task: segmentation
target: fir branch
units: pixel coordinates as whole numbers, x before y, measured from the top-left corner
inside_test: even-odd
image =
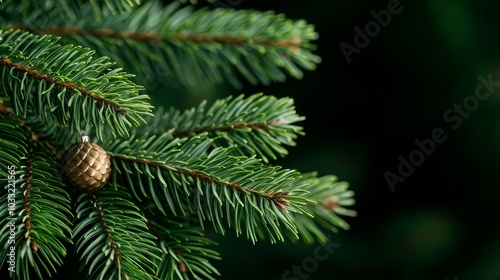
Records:
[[[94,13],[99,14],[103,17],[107,16],[109,14],[118,14],[129,11],[141,4],[141,0],[80,0],[76,1],[71,1],[68,3],[74,4],[73,10],[77,9],[84,3],[88,2],[94,9]],[[69,2],[65,0],[57,0],[58,4],[61,2],[67,3]]]
[[[9,117],[21,123],[23,127],[27,130],[29,135],[31,135],[31,140],[40,143],[50,149],[53,153],[57,155],[60,150],[57,145],[63,141],[59,138],[67,137],[69,135],[67,130],[57,126],[53,126],[47,127],[31,110],[27,115],[26,119],[20,118],[15,115],[12,108],[8,106],[9,102],[0,103],[0,114],[4,114]],[[46,141],[44,131],[50,131],[50,136],[59,136],[53,140],[57,143],[53,143],[53,141]]]
[[[12,140],[9,135],[24,136],[16,139],[21,141],[24,137],[24,143],[16,141],[17,151],[23,151],[24,153],[17,162],[6,162],[2,156],[2,165],[11,164],[8,170],[15,170],[15,174],[10,174],[13,180],[3,185],[0,206],[0,217],[3,222],[12,222],[15,226],[16,237],[14,243],[1,248],[0,257],[2,266],[6,263],[5,258],[7,253],[11,251],[10,246],[14,246],[16,256],[15,273],[10,274],[18,279],[29,279],[30,271],[34,271],[40,279],[45,275],[50,276],[57,271],[56,266],[62,266],[63,258],[66,254],[66,245],[72,241],[69,239],[71,223],[69,219],[72,215],[69,204],[69,196],[64,187],[54,168],[54,156],[44,147],[30,139],[29,132],[21,123],[14,119],[3,115],[0,119],[0,125],[17,123],[0,136],[0,145],[4,145]],[[0,230],[0,237],[7,241],[12,229],[5,224]],[[19,133],[13,133],[15,129]]]
[[[4,58],[0,58],[0,65],[5,67],[13,72],[25,73],[36,80],[42,81],[50,85],[54,85],[65,90],[76,90],[84,96],[92,99],[105,105],[110,107],[120,114],[124,115],[126,113],[121,107],[121,106],[109,100],[104,99],[104,97],[100,96],[96,96],[89,90],[83,87],[77,87],[75,83],[60,81],[59,82],[56,78],[52,78],[45,74],[41,74],[38,70],[32,70],[30,66],[26,66],[21,63],[13,63],[10,59]]]
[[[76,133],[64,127],[55,125],[51,126],[48,126],[41,120],[37,116],[32,110],[28,110],[26,118],[13,117],[23,124],[30,132],[34,141],[42,143],[46,145],[60,157],[66,149],[80,139],[83,132],[97,143],[97,132],[93,130],[83,131]],[[10,115],[15,116],[10,107],[4,106],[9,114]],[[102,134],[106,137],[112,137],[112,134],[105,130]],[[0,103],[0,113],[2,109],[2,105]]]
[[[212,266],[209,260],[220,260],[219,254],[206,246],[217,245],[215,242],[205,237],[203,231],[199,228],[190,224],[181,223],[170,220],[158,213],[148,216],[150,230],[158,237],[158,247],[162,249],[161,261],[158,262],[158,268],[157,277],[161,279],[190,279],[190,275],[196,279],[210,279],[215,279],[211,274],[220,275],[216,268]]]
[[[184,3],[186,3],[194,5],[198,4],[200,2],[197,0],[179,0],[179,2]],[[204,0],[208,3],[213,4],[218,1],[216,0]]]
[[[86,128],[88,124],[98,131],[97,137],[102,139],[101,127],[106,127],[113,134],[128,135],[128,128],[145,121],[141,116],[150,114],[151,106],[146,102],[147,96],[138,94],[139,87],[128,80],[129,75],[119,72],[119,69],[110,70],[112,63],[106,58],[92,58],[94,52],[88,49],[67,45],[63,46],[56,44],[57,40],[50,36],[35,36],[24,32],[8,30],[0,30],[0,75],[1,87],[0,96],[9,97],[13,111],[19,116],[25,119],[29,110],[34,110],[37,116],[47,125],[69,126],[72,131],[80,131]]]
[[[88,6],[92,10],[94,17],[102,19],[109,15],[114,15],[133,10],[135,8],[141,4],[141,0],[76,0],[72,1],[62,0],[40,1],[36,0],[5,0],[3,4],[2,10],[5,10],[6,14],[0,14],[0,19],[7,21],[15,18],[19,19],[23,18],[25,23],[36,24],[35,22],[26,21],[26,19],[33,17],[43,18],[44,15],[48,17],[47,11],[53,11],[68,19],[75,20],[79,17],[78,10],[82,5]]]
[[[22,243],[26,243],[30,244],[31,250],[34,254],[37,252],[39,247],[36,242],[32,234],[31,215],[32,206],[31,205],[31,189],[33,177],[33,159],[34,155],[33,146],[29,144],[28,151],[27,167],[25,172],[26,176],[24,184],[24,211],[25,215],[24,226],[27,234],[25,235]]]
[[[145,219],[123,188],[117,187],[116,189],[110,188],[102,189],[94,194],[83,193],[78,198],[76,204],[77,219],[72,236],[76,240],[76,250],[82,262],[81,270],[85,267],[91,279],[115,279],[123,277],[123,279],[158,279],[154,276],[157,268],[155,263],[160,253],[155,244],[155,237],[148,233]]]
[[[245,231],[248,238],[255,242],[266,235],[270,237],[272,242],[283,239],[282,230],[287,230],[296,235],[296,229],[289,219],[289,211],[301,213],[302,207],[309,201],[302,194],[299,184],[295,185],[291,183],[300,176],[296,171],[265,166],[258,159],[232,156],[229,148],[210,148],[213,144],[213,139],[207,138],[206,134],[184,139],[172,138],[172,132],[158,136],[148,136],[104,143],[105,148],[112,157],[113,171],[113,178],[123,178],[130,187],[135,197],[142,201],[151,200],[164,215],[167,208],[176,215],[186,215],[196,213],[202,226],[204,220],[210,220],[217,231],[224,234],[227,226],[234,227],[238,235]]]
[[[7,18],[2,26],[16,27],[40,34],[51,34],[64,37],[65,41],[95,48],[99,53],[110,57],[131,71],[142,74],[138,80],[144,82],[153,79],[157,81],[167,80],[172,83],[179,83],[188,87],[203,87],[226,81],[237,87],[241,86],[238,75],[241,75],[253,84],[259,83],[268,84],[274,81],[284,81],[287,74],[297,79],[303,76],[301,68],[312,71],[321,60],[311,52],[316,47],[310,42],[318,38],[312,26],[303,21],[294,21],[286,19],[284,15],[265,12],[224,9],[209,10],[205,9],[194,11],[191,6],[181,7],[177,1],[164,7],[159,1],[148,1],[134,10],[102,18],[93,11],[91,5],[80,5],[78,9],[72,12],[81,16],[74,18],[61,11],[49,10],[22,18]]]
[[[14,118],[10,117],[5,114],[0,114],[0,131],[3,131],[0,135],[0,180],[6,178],[10,175],[6,172],[9,166],[20,166],[21,162],[21,158],[25,157],[28,153],[27,142],[29,135],[21,123]]]
[[[304,187],[308,192],[305,196],[313,202],[308,204],[304,209],[310,216],[292,214],[293,223],[297,226],[298,231],[305,243],[311,244],[317,241],[321,242],[325,242],[329,239],[325,232],[337,232],[339,227],[345,230],[349,230],[349,225],[341,216],[353,217],[357,215],[356,211],[347,208],[345,207],[354,205],[355,201],[353,198],[354,192],[350,190],[347,182],[339,182],[336,176],[330,175],[318,177],[316,172],[305,173],[300,180]]]
[[[269,162],[269,158],[276,159],[277,155],[284,156],[289,153],[282,145],[295,146],[295,140],[299,135],[303,135],[302,127],[293,124],[305,119],[296,113],[292,98],[278,98],[259,94],[255,94],[245,98],[243,94],[236,97],[229,97],[216,101],[209,107],[205,101],[197,107],[182,112],[173,108],[164,113],[160,110],[152,117],[146,119],[150,125],[137,128],[134,132],[140,134],[147,132],[158,134],[175,128],[173,136],[177,137],[190,136],[204,133],[208,133],[210,137],[217,138],[214,145],[227,147],[236,145],[234,152],[238,155],[256,156],[264,160],[264,162]]]
[[[171,39],[180,41],[204,44],[219,43],[226,45],[244,45],[250,43],[267,47],[274,47],[289,48],[295,51],[300,51],[301,39],[298,37],[283,39],[255,39],[253,40],[244,36],[232,37],[224,35],[210,35],[198,34],[188,35],[181,33],[173,33],[169,35]],[[78,36],[84,37],[89,36],[104,38],[114,38],[124,40],[131,39],[131,40],[147,42],[160,42],[165,41],[163,37],[152,32],[135,32],[131,30],[123,30],[119,31],[108,28],[97,30],[88,30],[80,28],[70,27],[66,28],[58,27],[46,27],[38,30],[38,33],[43,34],[50,34],[63,37]],[[22,29],[22,26],[13,26],[17,29]]]
[[[48,126],[43,123],[33,112],[29,111],[25,121],[23,118],[23,120],[28,128],[29,127],[37,141],[42,142],[50,146],[53,151],[60,157],[62,156],[63,152],[67,148],[83,135],[80,133],[75,133],[68,129],[64,127],[56,126]],[[96,139],[96,133],[92,130],[85,134],[91,136],[91,139]],[[107,136],[106,132],[103,134]]]

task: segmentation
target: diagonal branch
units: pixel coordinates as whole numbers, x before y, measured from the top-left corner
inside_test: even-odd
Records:
[[[121,259],[120,252],[119,248],[113,238],[112,232],[114,232],[108,226],[106,221],[105,214],[103,210],[102,203],[97,197],[95,194],[91,194],[89,199],[93,202],[95,209],[99,216],[99,219],[100,225],[107,238],[109,246],[112,250],[114,256],[115,257],[111,258],[115,264],[118,268],[119,269],[121,269],[121,262],[120,264]]]
[[[39,277],[50,276],[56,271],[56,266],[61,266],[67,253],[66,245],[73,242],[69,239],[72,213],[70,207],[68,194],[54,167],[55,162],[54,155],[46,146],[34,140],[34,134],[25,123],[3,107],[4,114],[0,114],[0,124],[2,132],[0,136],[0,166],[2,170],[9,168],[9,184],[11,188],[0,193],[9,198],[1,201],[9,202],[8,211],[0,211],[1,220],[7,221],[6,217],[17,218],[10,224],[20,230],[16,234],[15,241],[10,248],[15,248],[18,257],[16,261],[16,271],[26,272],[31,271]],[[5,233],[13,237],[3,226],[0,230],[0,237],[5,237]],[[0,260],[5,256],[5,251],[0,253]],[[8,210],[6,203],[4,209]],[[20,185],[17,189],[16,184]]]
[[[287,98],[277,98],[273,96],[258,93],[246,97],[245,95],[233,96],[217,100],[210,105],[205,100],[198,106],[183,111],[174,109],[165,110],[159,107],[154,117],[147,118],[148,126],[135,129],[136,134],[140,135],[145,133],[164,134],[176,129],[172,135],[176,138],[186,136],[190,137],[207,133],[210,137],[217,138],[215,146],[231,147],[236,146],[232,151],[234,155],[255,156],[267,162],[271,159],[275,159],[279,156],[285,156],[288,152],[285,146],[294,146],[299,135],[303,135],[302,128],[295,124],[305,119],[296,112],[293,99]]]
[[[259,83],[268,84],[272,82],[285,81],[288,76],[301,79],[304,70],[313,70],[322,59],[313,53],[316,47],[311,43],[319,37],[312,26],[301,20],[289,20],[282,14],[245,10],[219,9],[203,9],[195,10],[190,7],[184,7],[177,1],[166,5],[161,1],[147,1],[142,5],[125,12],[104,17],[97,13],[90,4],[86,3],[61,11],[46,9],[28,18],[13,17],[1,25],[30,31],[36,34],[50,34],[62,37],[65,42],[91,47],[103,55],[111,57],[128,71],[137,73],[137,80],[161,82],[167,80],[171,83],[188,87],[211,86],[227,81],[236,87],[242,87],[241,76],[253,84]]]
[[[156,270],[155,262],[160,251],[155,245],[155,237],[148,232],[145,218],[140,211],[131,200],[125,189],[121,187],[115,188],[104,188],[93,194],[83,193],[79,196],[76,202],[77,219],[73,232],[73,237],[76,241],[76,251],[82,259],[82,268],[86,268],[91,279],[157,279],[153,275]]]
[[[127,135],[130,127],[139,125],[146,120],[141,116],[151,115],[151,106],[147,101],[149,97],[138,92],[143,88],[135,84],[130,79],[131,75],[123,72],[118,68],[113,69],[113,63],[106,57],[95,57],[95,51],[77,46],[71,45],[61,45],[56,42],[60,39],[49,35],[39,36],[17,30],[0,30],[0,98],[8,99],[13,111],[17,116],[25,118],[30,114],[34,114],[47,126],[57,125],[67,127],[72,131],[79,131],[88,129],[93,126],[97,132],[97,138],[103,139],[102,127],[106,126],[113,136],[120,135]]]
[[[220,275],[216,268],[212,266],[210,260],[220,260],[220,255],[215,251],[207,246],[217,245],[217,243],[207,238],[200,227],[195,225],[177,222],[167,218],[158,213],[153,211],[148,217],[149,221],[147,225],[151,233],[157,237],[157,244],[162,250],[161,262],[158,263],[159,268],[156,275],[161,279],[191,279],[187,275],[190,274],[196,279],[201,279],[200,276],[204,275],[203,279],[216,280],[210,274]],[[181,277],[185,274],[187,278]]]
[[[74,83],[62,81],[58,81],[56,78],[50,77],[50,75],[42,73],[38,70],[33,69],[29,66],[26,66],[21,63],[14,63],[9,59],[0,57],[0,64],[8,68],[16,71],[22,73],[27,73],[28,76],[32,77],[37,80],[43,81],[49,85],[53,85],[73,91],[77,91],[84,96],[92,99],[97,102],[101,103],[112,108],[118,113],[123,115],[127,113],[126,111],[122,110],[121,106],[114,102],[106,99],[104,97],[100,96],[93,95],[93,90],[90,90],[83,87],[79,87]]]
[[[243,129],[247,128],[255,130],[267,131],[270,126],[280,125],[284,123],[284,118],[278,118],[278,119],[267,121],[263,124],[256,123],[252,122],[245,123],[237,122],[231,125],[222,125],[217,127],[207,126],[190,130],[176,130],[173,134],[174,137],[180,137],[188,135],[197,134],[201,134],[207,132],[215,132],[213,131],[225,132],[230,131],[236,129]]]
[[[199,179],[207,183],[213,183],[218,186],[223,187],[250,194],[257,197],[272,201],[280,211],[286,211],[286,206],[290,206],[290,202],[285,198],[289,193],[282,190],[263,192],[226,180],[213,177],[205,174],[198,170],[186,170],[185,168],[181,168],[172,164],[165,164],[164,162],[147,159],[132,158],[109,152],[108,153],[113,157],[120,160],[147,165],[152,167],[156,167],[160,169],[185,175],[190,177]]]
[[[244,233],[254,242],[261,238],[270,237],[271,241],[284,240],[283,231],[289,232],[293,235],[297,234],[296,228],[290,221],[290,213],[304,213],[303,207],[309,202],[301,185],[296,183],[300,176],[299,172],[275,166],[264,165],[261,160],[254,157],[236,156],[232,155],[232,148],[213,148],[214,139],[209,138],[206,133],[186,138],[172,138],[172,131],[168,133],[103,143],[111,158],[113,166],[112,174],[115,184],[123,183],[131,186],[131,194],[138,200],[153,206],[164,215],[184,216],[197,215],[197,220],[203,228],[205,221],[209,221],[217,232],[225,234],[227,227],[233,228],[237,235]],[[249,219],[255,222],[249,223]]]
[[[24,191],[24,204],[25,218],[24,223],[27,234],[25,234],[24,238],[22,243],[25,244],[29,239],[30,248],[33,253],[36,253],[40,247],[37,243],[35,239],[32,234],[32,230],[31,211],[32,209],[30,205],[31,203],[31,189],[33,177],[32,173],[33,169],[34,152],[33,147],[31,141],[29,141],[28,148],[28,159],[25,182]]]
[[[30,27],[26,30],[40,34],[50,34],[63,37],[78,35],[83,37],[88,36],[108,38],[128,39],[145,42],[168,42],[172,40],[176,40],[197,43],[219,43],[227,45],[236,45],[253,44],[271,47],[276,47],[289,48],[296,52],[300,52],[300,46],[303,40],[298,36],[290,38],[276,38],[272,39],[263,37],[259,38],[254,38],[247,36],[234,36],[211,34],[185,34],[181,32],[174,32],[164,36],[151,31],[143,32],[138,32],[131,30],[114,30],[110,28],[105,28],[98,30],[89,30],[80,28],[70,27],[47,26],[34,30]],[[24,29],[23,26],[17,25],[12,28],[19,29]]]

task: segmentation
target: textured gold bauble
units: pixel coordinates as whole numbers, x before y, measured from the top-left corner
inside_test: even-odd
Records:
[[[110,157],[103,148],[90,141],[88,136],[83,136],[80,142],[74,144],[66,150],[63,156],[63,175],[69,183],[81,190],[87,192],[93,192],[103,187],[108,179],[111,171],[110,161]]]

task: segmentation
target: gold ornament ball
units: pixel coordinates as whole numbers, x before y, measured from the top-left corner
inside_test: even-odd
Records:
[[[103,148],[89,140],[88,136],[83,136],[80,142],[74,144],[66,150],[63,156],[63,175],[70,184],[85,192],[93,192],[103,187],[107,181],[109,177],[111,169],[110,157]]]

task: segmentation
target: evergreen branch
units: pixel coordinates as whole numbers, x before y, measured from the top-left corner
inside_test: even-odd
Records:
[[[96,18],[102,19],[109,15],[118,14],[132,10],[142,3],[140,0],[77,0],[73,1],[61,0],[44,1],[34,0],[5,0],[2,8],[6,13],[0,15],[0,20],[7,21],[17,18],[22,18],[27,19],[34,16],[41,18],[45,15],[47,15],[45,11],[54,11],[68,19],[75,20],[79,18],[78,9],[83,5],[89,6],[92,10]],[[24,22],[29,25],[36,24],[35,22],[30,22],[25,20]]]
[[[284,156],[289,153],[282,145],[295,146],[295,140],[299,135],[303,135],[302,127],[293,124],[304,119],[296,113],[292,98],[278,98],[257,93],[246,98],[242,95],[235,97],[229,97],[215,101],[210,107],[206,102],[202,102],[199,106],[182,112],[173,108],[166,112],[160,107],[153,116],[146,117],[147,126],[140,126],[131,130],[131,135],[142,135],[146,133],[160,135],[174,129],[173,136],[177,138],[181,137],[207,133],[210,137],[215,139],[214,143],[215,147],[221,146],[226,147],[234,146],[231,150],[234,155],[256,156],[265,162],[269,162],[269,158],[274,159],[278,156]],[[28,115],[27,122],[39,134],[41,138],[49,141],[60,149],[64,149],[75,141],[76,135],[66,129],[55,126],[46,126],[35,117]],[[87,134],[93,139],[95,135],[91,129]]]
[[[337,232],[338,227],[348,231],[349,225],[339,216],[356,216],[357,212],[344,207],[354,205],[355,201],[353,198],[354,192],[349,190],[349,185],[345,182],[339,182],[336,176],[331,175],[318,177],[314,171],[313,173],[304,174],[300,181],[305,184],[308,191],[307,198],[314,202],[307,205],[304,209],[313,219],[305,215],[298,215],[292,212],[292,219],[305,243],[311,244],[316,241],[325,242],[329,239],[324,231],[333,232]]]
[[[67,130],[62,128],[58,126],[54,126],[46,127],[38,118],[32,111],[28,112],[26,119],[21,118],[16,116],[15,115],[11,107],[7,106],[8,102],[3,102],[5,103],[0,103],[0,114],[4,114],[21,123],[24,128],[28,131],[31,136],[31,140],[41,143],[44,145],[57,155],[58,151],[62,150],[62,146],[57,147],[59,143],[62,143],[60,138],[68,137],[69,134]],[[54,143],[51,141],[46,141],[44,131],[50,131],[50,136],[56,136],[55,132],[57,132],[56,143]]]
[[[40,120],[32,110],[29,110],[25,119],[17,117],[17,120],[23,123],[27,129],[31,132],[33,141],[46,143],[60,157],[66,149],[80,139],[83,133],[92,139],[96,139],[97,132],[93,130],[81,131],[78,133],[71,131],[64,127],[58,126],[48,126]],[[103,134],[105,138],[112,137],[111,133],[104,131]],[[13,115],[11,107],[6,107],[9,113]],[[0,112],[2,111],[2,107],[0,103]],[[98,142],[94,140],[93,142]]]
[[[81,0],[75,1],[57,0],[58,4],[61,2],[68,4],[68,3],[73,4],[73,11],[77,10],[84,3],[88,2],[93,8],[94,13],[101,16],[98,18],[104,18],[108,15],[120,14],[131,10],[135,8],[141,4],[141,0]],[[77,17],[77,15],[74,16]]]
[[[132,11],[109,16],[101,19],[94,12],[90,5],[81,5],[76,13],[81,15],[73,20],[64,13],[51,10],[24,18],[8,18],[3,25],[25,29],[37,34],[51,34],[64,37],[67,41],[95,48],[102,55],[109,56],[130,71],[143,74],[139,80],[144,82],[152,79],[162,81],[166,79],[190,87],[196,86],[203,87],[226,81],[237,87],[241,86],[238,74],[254,84],[259,83],[268,84],[274,81],[284,81],[287,74],[297,79],[303,76],[301,68],[312,71],[320,61],[319,57],[312,53],[314,46],[310,43],[318,37],[313,27],[302,20],[296,21],[286,19],[284,15],[268,12],[222,9],[193,11],[192,5],[181,8],[179,3],[175,2],[164,7],[159,1],[149,1]]]
[[[35,254],[38,250],[39,246],[36,241],[32,234],[33,232],[31,220],[31,212],[32,208],[31,204],[32,200],[31,197],[31,193],[32,189],[31,189],[33,178],[33,161],[34,153],[33,146],[29,144],[28,151],[27,167],[25,171],[24,190],[24,210],[25,216],[24,223],[24,227],[26,231],[26,235],[24,237],[23,243],[30,243],[31,251]]]
[[[25,121],[27,126],[29,126],[34,133],[36,134],[36,138],[38,141],[46,143],[51,146],[53,151],[57,152],[59,157],[61,157],[63,152],[67,148],[83,135],[80,133],[76,133],[71,131],[66,128],[58,126],[48,126],[43,123],[33,112],[29,111]],[[88,135],[92,139],[96,139],[96,134],[92,129],[88,133],[85,131],[86,135]],[[107,136],[105,131],[103,134]]]
[[[29,279],[30,271],[34,271],[39,278],[43,278],[43,274],[50,276],[56,271],[56,266],[61,266],[66,252],[65,244],[72,242],[69,238],[71,231],[70,227],[71,223],[69,219],[72,215],[70,208],[69,196],[54,167],[54,157],[46,148],[31,140],[28,130],[19,122],[13,125],[15,120],[3,115],[0,119],[0,125],[9,124],[14,126],[6,131],[6,135],[15,136],[25,135],[17,140],[24,138],[24,142],[12,141],[12,138],[0,136],[0,141],[2,145],[6,143],[16,143],[18,150],[24,152],[19,161],[6,161],[2,157],[2,165],[11,164],[8,168],[11,172],[9,181],[3,185],[0,206],[0,219],[6,223],[0,228],[0,237],[4,240],[9,240],[9,244],[5,243],[0,252],[1,266],[6,263],[7,254],[15,253],[15,271],[9,269],[10,273],[18,279]],[[15,239],[8,238],[15,232]],[[13,130],[18,130],[15,134]]]
[[[186,3],[194,5],[198,4],[200,2],[197,0],[180,0],[178,1],[185,4]],[[218,1],[216,0],[204,0],[208,3],[213,4]]]
[[[213,241],[205,237],[201,229],[190,224],[186,224],[178,223],[157,214],[149,218],[150,223],[149,225],[150,229],[158,238],[158,245],[162,250],[161,261],[158,262],[158,271],[156,276],[160,279],[190,279],[190,275],[196,279],[210,279],[215,279],[211,274],[219,275],[217,269],[211,265],[209,259],[220,260],[220,255],[215,251],[205,247],[217,244]]]
[[[14,118],[9,117],[5,114],[0,114],[0,131],[3,131],[0,135],[0,180],[6,178],[10,175],[7,171],[9,166],[20,166],[22,157],[25,157],[28,153],[27,142],[29,139],[29,133],[24,129],[22,124]]]
[[[267,96],[260,94],[255,94],[245,98],[243,94],[235,98],[231,97],[215,101],[210,107],[203,101],[198,107],[181,112],[173,108],[165,113],[158,111],[155,117],[146,118],[150,126],[137,128],[133,131],[140,134],[147,132],[158,134],[175,128],[174,137],[181,137],[207,133],[212,137],[217,138],[216,146],[237,146],[233,150],[238,155],[256,156],[264,160],[264,162],[269,162],[268,157],[276,159],[277,155],[284,156],[289,153],[282,145],[294,146],[296,137],[303,134],[302,127],[293,124],[305,118],[296,114],[292,98],[277,98],[273,96]]]
[[[204,134],[185,139],[172,138],[172,132],[156,136],[156,135],[104,143],[105,148],[112,157],[113,171],[113,178],[122,177],[130,187],[134,196],[139,200],[151,200],[162,213],[166,215],[166,209],[172,211],[175,215],[197,213],[201,226],[204,220],[211,221],[216,231],[225,234],[224,219],[227,226],[234,227],[237,234],[242,234],[244,229],[248,238],[255,242],[267,234],[273,242],[284,239],[281,231],[285,229],[296,235],[296,229],[289,219],[289,212],[303,212],[301,207],[309,201],[302,195],[299,184],[291,184],[301,175],[296,171],[265,166],[257,159],[231,155],[231,148],[219,148],[211,149],[214,140]]]
[[[119,72],[119,69],[110,70],[112,63],[106,58],[92,58],[93,51],[79,47],[56,44],[57,39],[50,36],[36,36],[25,32],[8,30],[0,30],[0,77],[1,81],[0,96],[8,97],[15,113],[25,119],[29,110],[33,110],[40,119],[47,125],[69,126],[72,131],[79,131],[86,128],[87,123],[98,131],[97,137],[102,139],[101,128],[106,127],[113,134],[128,135],[128,129],[133,125],[137,126],[145,120],[140,116],[150,114],[151,106],[146,102],[147,96],[138,94],[139,87],[128,80],[129,75]]]
[[[102,189],[94,194],[83,193],[78,197],[76,205],[77,218],[74,229],[73,235],[76,240],[76,250],[82,262],[81,270],[85,267],[91,279],[148,279],[157,279],[155,275],[157,268],[155,263],[160,252],[154,243],[155,237],[149,234],[144,217],[130,199],[130,197],[122,187],[108,188]]]

